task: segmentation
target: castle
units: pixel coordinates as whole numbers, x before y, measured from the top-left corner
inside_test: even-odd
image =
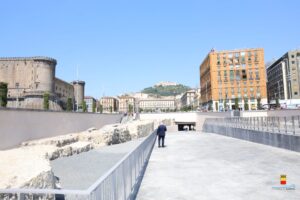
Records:
[[[17,108],[38,109],[43,109],[43,97],[47,92],[49,95],[49,110],[65,110],[68,99],[72,99],[73,105],[81,105],[84,98],[84,91],[85,81],[73,81],[72,84],[55,77],[55,71],[57,62],[55,59],[47,57],[10,57],[8,58],[0,58],[0,82],[4,82],[8,84],[8,92],[7,96],[8,100],[7,107]]]

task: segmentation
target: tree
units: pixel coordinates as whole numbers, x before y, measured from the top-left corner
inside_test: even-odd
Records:
[[[101,104],[99,104],[99,112],[102,113],[103,113],[103,105]]]
[[[133,107],[130,103],[128,106],[128,112],[131,113],[133,112]]]
[[[72,111],[73,107],[73,105],[72,98],[68,98],[67,101],[67,106],[66,110],[68,111]]]
[[[49,93],[44,93],[43,98],[43,106],[44,110],[49,110]]]
[[[219,111],[218,104],[216,101],[215,104],[216,111]]]
[[[261,102],[261,98],[259,96],[257,99],[257,109],[260,110],[262,109]]]
[[[113,109],[112,106],[109,106],[110,113],[112,113]]]
[[[3,82],[0,82],[0,107],[6,107],[7,103],[7,98],[8,88],[8,84]]]
[[[235,110],[238,110],[239,108],[239,99],[237,98],[235,98]]]
[[[249,110],[248,99],[249,98],[245,98],[244,101],[244,110]]]
[[[225,112],[227,108],[226,100],[224,100],[224,106],[223,104],[224,110]]]
[[[208,105],[208,110],[211,111],[212,110],[212,106],[210,102]]]
[[[92,112],[95,113],[96,109],[96,105],[95,101],[92,101]]]
[[[280,105],[278,97],[276,99],[276,108],[280,108]]]
[[[82,106],[82,108],[83,112],[87,112],[87,106],[85,101],[83,101]]]

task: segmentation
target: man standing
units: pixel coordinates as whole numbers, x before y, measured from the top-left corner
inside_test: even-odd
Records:
[[[164,143],[165,135],[165,134],[167,130],[166,126],[162,123],[158,126],[157,130],[158,140],[158,147],[165,147]],[[162,140],[162,145],[160,145],[161,143],[160,141]]]

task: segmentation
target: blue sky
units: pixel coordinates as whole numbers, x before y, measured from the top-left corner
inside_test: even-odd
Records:
[[[86,95],[91,95],[98,98],[103,95],[116,95],[126,92],[132,92],[137,91],[161,81],[173,81],[193,87],[199,85],[199,65],[212,47],[217,50],[261,47],[265,49],[265,60],[268,61],[279,57],[289,50],[300,48],[300,34],[299,17],[300,1],[294,0],[256,0],[240,1],[236,0],[220,1],[215,0],[205,1],[179,1],[173,0],[129,1],[96,1],[88,0],[84,1],[68,0],[28,0],[24,1],[2,0],[0,6],[1,10],[0,15],[0,56],[48,56],[57,59],[56,76],[67,81],[77,80],[76,68],[79,67],[79,79],[86,81]]]

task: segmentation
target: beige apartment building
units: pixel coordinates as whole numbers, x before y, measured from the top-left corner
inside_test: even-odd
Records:
[[[196,95],[196,91],[194,90],[191,90],[187,91],[182,95],[181,100],[181,106],[184,107],[190,106],[194,107],[194,103],[196,99],[195,100]]]
[[[129,108],[131,105],[134,113],[136,110],[136,99],[133,97],[129,95],[123,95],[118,97],[119,103],[119,112],[123,113],[127,113],[129,112]]]
[[[106,96],[108,97],[102,97],[100,100],[100,104],[102,105],[103,109],[103,113],[107,113],[116,112],[118,111],[118,99],[114,98],[116,97],[112,97]]]
[[[214,111],[221,111],[235,109],[244,109],[246,103],[251,111],[257,109],[257,103],[260,98],[261,104],[267,103],[266,80],[266,74],[264,60],[264,50],[260,47],[255,49],[248,49],[230,50],[218,51],[212,50],[206,57],[200,66],[200,75],[201,95],[202,109],[210,109]],[[235,104],[237,98],[239,108],[235,108]]]
[[[175,100],[174,98],[148,98],[146,99],[139,99],[138,102],[139,108],[143,110],[144,111],[160,111],[175,110],[176,107]]]

